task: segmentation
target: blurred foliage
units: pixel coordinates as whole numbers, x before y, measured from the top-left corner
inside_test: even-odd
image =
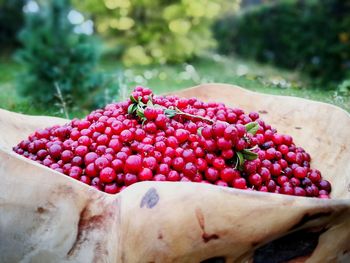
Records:
[[[17,53],[17,58],[24,66],[25,72],[18,77],[18,88],[21,94],[29,97],[34,102],[43,104],[63,101],[68,104],[77,102],[84,103],[91,92],[97,90],[97,83],[101,83],[101,75],[93,73],[98,59],[98,45],[92,37],[87,35],[74,33],[74,26],[67,20],[67,15],[71,9],[70,4],[68,0],[50,0],[45,4],[41,5],[37,12],[27,13],[26,24],[23,30],[20,34],[20,39],[23,46]],[[57,96],[59,92],[63,96]]]
[[[153,63],[182,62],[201,54],[207,49],[215,46],[215,42],[212,37],[210,27],[215,18],[225,11],[231,11],[237,8],[238,1],[216,0],[173,0],[169,1],[159,0],[88,0],[83,1],[77,0],[73,0],[78,10],[90,14],[96,25],[97,31],[109,40],[114,50],[122,56],[123,62],[127,65],[135,64],[144,65]]]
[[[24,15],[22,11],[23,7],[27,0],[0,0],[0,49],[10,49],[18,45],[17,36],[18,30],[19,32],[24,23]]]
[[[350,96],[350,79],[347,79],[343,81],[338,85],[338,91],[341,95],[346,96]]]
[[[264,62],[271,62],[279,66],[292,69],[299,69],[315,79],[321,84],[331,84],[342,80],[350,70],[350,2],[339,0],[304,0],[292,1],[280,1],[273,4],[262,5],[256,8],[249,9],[237,16],[228,16],[221,19],[215,24],[214,29],[215,36],[219,43],[219,50],[224,53],[235,52],[240,55]]]

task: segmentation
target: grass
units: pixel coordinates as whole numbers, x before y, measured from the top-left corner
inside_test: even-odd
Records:
[[[267,65],[263,65],[233,57],[225,57],[217,55],[208,55],[190,64],[170,65],[159,65],[143,67],[138,67],[126,68],[117,61],[104,59],[99,66],[99,70],[111,76],[116,80],[127,88],[126,95],[135,85],[142,85],[150,87],[158,94],[164,93],[197,85],[201,83],[216,82],[228,83],[238,85],[248,89],[264,93],[294,96],[331,103],[350,111],[350,99],[348,98],[337,96],[334,91],[315,87],[309,88],[309,82],[301,77],[297,72],[284,71]],[[50,105],[44,108],[38,106],[30,102],[27,98],[23,98],[18,95],[16,91],[16,75],[22,71],[22,67],[11,60],[7,58],[0,58],[0,108],[32,115],[43,115],[64,116],[60,106],[54,105]],[[70,117],[82,117],[90,110],[78,108],[70,110]],[[107,94],[115,94],[115,91],[106,90],[107,98],[105,103],[111,100],[117,100],[123,98],[112,97]]]

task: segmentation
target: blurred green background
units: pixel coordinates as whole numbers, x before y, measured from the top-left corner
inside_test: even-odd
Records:
[[[125,98],[136,85],[148,86],[159,94],[203,83],[216,82],[235,84],[252,90],[266,93],[297,96],[331,103],[350,111],[350,1],[336,0],[285,0],[279,1],[245,0],[85,0],[0,0],[0,108],[29,114],[48,115],[73,118],[83,116],[88,112],[107,103]]]

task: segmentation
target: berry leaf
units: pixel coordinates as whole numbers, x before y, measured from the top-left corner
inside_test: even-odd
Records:
[[[243,165],[244,163],[244,158],[242,153],[240,152],[236,152],[238,159],[238,165],[240,169]]]
[[[245,160],[254,160],[258,158],[258,154],[252,151],[245,149],[242,152],[243,156]]]
[[[249,133],[253,135],[255,135],[259,128],[259,124],[256,122],[252,122],[247,124],[246,123],[245,127],[247,131],[247,133]]]
[[[199,127],[197,130],[197,134],[200,136],[202,136],[202,131],[204,127]]]
[[[137,106],[136,104],[131,104],[130,106],[129,104],[128,110],[128,114],[132,115],[136,110]]]
[[[138,102],[131,94],[130,98],[131,102],[136,103]]]
[[[171,118],[175,116],[176,116],[177,113],[176,110],[170,109],[166,109],[165,111],[164,109],[164,114],[169,118]]]
[[[136,112],[138,117],[142,120],[144,117],[145,119],[144,113],[142,111],[138,110]]]
[[[151,99],[152,98],[150,98],[147,103],[147,105],[146,103],[147,107],[153,107],[153,103]]]

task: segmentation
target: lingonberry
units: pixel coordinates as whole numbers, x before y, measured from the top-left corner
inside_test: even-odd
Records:
[[[109,166],[110,162],[107,158],[103,157],[98,157],[100,158],[97,158],[94,162],[96,168],[100,170],[101,170]]]
[[[128,157],[125,162],[124,171],[127,173],[133,173],[137,174],[142,168],[142,159],[140,156],[136,155],[132,155]]]
[[[51,157],[55,159],[56,159],[60,158],[62,150],[62,147],[61,146],[57,144],[53,144],[53,145],[49,147],[48,151]]]
[[[214,159],[212,164],[217,170],[221,170],[224,169],[225,165],[225,160],[223,158],[219,157],[215,158]]]
[[[249,183],[256,188],[256,187],[260,187],[262,183],[262,179],[260,175],[256,173],[254,174],[250,174],[249,177]]]
[[[15,152],[92,186],[97,189],[113,194],[120,192],[127,186],[140,181],[187,181],[207,183],[244,189],[323,198],[329,198],[331,187],[330,183],[323,179],[319,171],[310,168],[311,157],[303,148],[295,145],[291,136],[278,134],[276,129],[259,118],[259,114],[255,112],[245,114],[243,110],[236,108],[229,108],[221,103],[204,103],[195,98],[187,99],[171,96],[152,96],[152,90],[137,86],[132,94],[135,99],[109,104],[103,109],[95,110],[82,120],[75,119],[65,125],[38,130],[13,148]],[[137,106],[138,113],[127,113],[132,103]],[[248,127],[256,126],[254,136]]]
[[[246,181],[244,178],[238,178],[234,180],[233,185],[234,188],[242,189],[246,189],[247,188]]]
[[[220,177],[222,180],[223,181],[227,183],[231,183],[235,177],[235,172],[233,168],[225,168],[220,171]]]
[[[137,182],[137,176],[135,174],[127,173],[126,173],[124,178],[124,182],[126,186],[128,186]]]
[[[104,191],[107,193],[111,194],[115,194],[118,193],[118,187],[116,183],[109,183],[111,184],[106,184],[104,187]]]
[[[103,168],[100,172],[100,174],[99,176],[101,180],[101,182],[106,183],[110,183],[114,181],[116,177],[116,173],[115,172],[112,168],[108,167]]]
[[[302,179],[306,177],[307,173],[307,169],[303,167],[298,167],[293,170],[293,175],[297,178]]]
[[[167,178],[167,180],[170,181],[179,181],[181,179],[179,173],[176,171],[172,170],[168,173]]]

